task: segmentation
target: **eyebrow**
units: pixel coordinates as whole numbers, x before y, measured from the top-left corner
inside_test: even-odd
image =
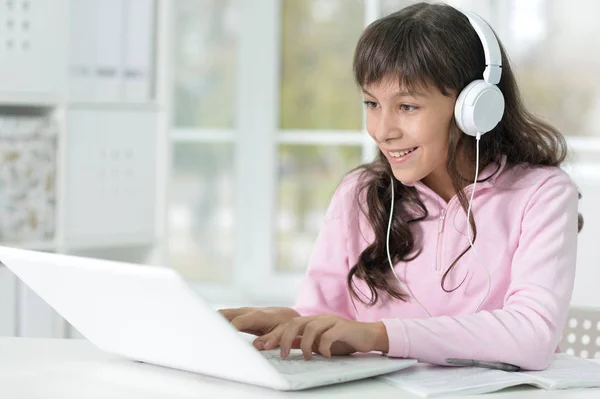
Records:
[[[394,97],[424,97],[427,96],[423,93],[416,91],[411,92],[407,91],[398,91],[391,96]],[[374,98],[377,98],[369,92],[367,90],[363,89],[363,93],[368,95]]]

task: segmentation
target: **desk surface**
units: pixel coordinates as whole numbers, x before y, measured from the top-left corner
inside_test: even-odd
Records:
[[[10,338],[1,337],[0,342],[0,392],[2,397],[27,399],[36,398],[125,398],[130,399],[145,398],[160,399],[219,397],[248,399],[257,398],[358,398],[363,399],[368,396],[403,398],[413,399],[419,397],[374,379],[370,379],[296,392],[280,392],[272,390],[146,364],[136,363],[98,350],[87,341],[81,340]],[[600,389],[557,391],[546,391],[530,387],[517,387],[486,395],[486,398],[501,399],[566,399],[590,399],[600,397]]]

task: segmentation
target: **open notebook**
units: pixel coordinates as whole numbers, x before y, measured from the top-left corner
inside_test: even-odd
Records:
[[[557,389],[600,387],[600,363],[564,354],[555,354],[553,360],[547,369],[542,371],[532,371],[510,372],[482,368],[466,367],[451,367],[437,366],[421,363],[403,371],[377,377],[378,379],[423,397],[436,397],[450,395],[478,394],[491,392],[517,385],[527,384],[550,390]]]

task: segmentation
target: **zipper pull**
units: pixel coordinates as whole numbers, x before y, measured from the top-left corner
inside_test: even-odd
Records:
[[[438,233],[442,233],[443,229],[444,222],[446,214],[446,209],[442,209],[439,220],[438,227]]]

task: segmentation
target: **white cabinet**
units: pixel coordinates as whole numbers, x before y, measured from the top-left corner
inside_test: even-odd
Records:
[[[11,336],[17,333],[17,297],[17,285],[16,278],[7,268],[0,264],[0,336]]]
[[[66,177],[65,215],[64,234],[69,247],[94,247],[117,243],[121,246],[151,243],[155,236],[157,115],[155,111],[134,111],[73,109],[68,111],[66,145],[68,149],[65,169]]]
[[[0,158],[19,174],[6,167],[0,171],[0,244],[25,248],[74,254],[92,250],[102,255],[117,248],[125,251],[130,247],[151,249],[157,241],[158,190],[156,177],[164,166],[166,147],[157,145],[166,133],[165,101],[156,97],[157,5],[167,3],[163,0],[0,0],[0,154]],[[61,337],[69,333],[63,320],[35,294],[17,280],[4,266],[0,265],[0,334],[45,337]],[[42,135],[37,131],[16,135],[31,119],[46,119],[54,130],[53,135]]]
[[[153,85],[153,44],[154,0],[71,0],[70,26],[71,50],[69,73],[70,90],[69,96],[72,101],[89,103],[118,102],[126,102],[143,103],[151,100]]]
[[[66,328],[62,318],[44,301],[36,294],[19,281],[16,287],[17,298],[16,305],[16,335],[27,337],[61,338],[65,336]]]
[[[66,28],[68,13],[68,0],[2,0],[0,4],[0,77],[0,103],[41,103],[58,101],[65,85],[66,49]]]

